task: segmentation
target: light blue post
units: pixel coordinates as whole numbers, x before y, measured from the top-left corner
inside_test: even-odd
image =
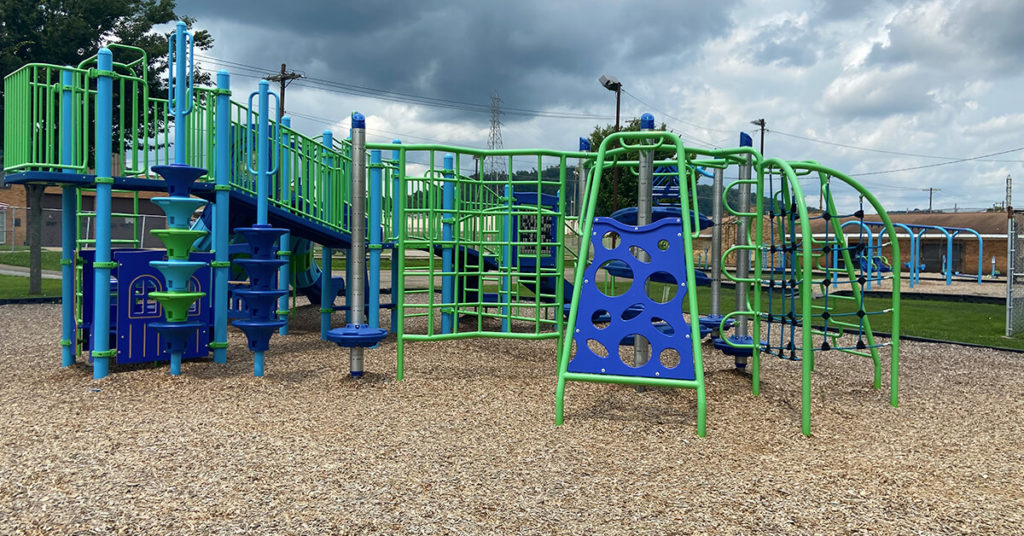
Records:
[[[369,255],[369,287],[367,317],[367,323],[372,328],[380,328],[379,310],[380,296],[380,274],[382,239],[382,188],[383,184],[382,155],[381,150],[372,150],[370,154],[369,187],[369,209],[367,226]],[[352,195],[358,195],[357,191]]]
[[[501,290],[500,294],[502,302],[505,304],[501,309],[502,321],[502,331],[506,333],[510,332],[510,312],[511,294],[510,290],[511,286],[509,273],[512,269],[511,246],[512,236],[512,195],[511,186],[507,185],[504,188],[504,195],[506,202],[506,211],[503,217],[502,234],[501,239],[503,243],[500,268],[504,274],[501,280]]]
[[[186,52],[186,46],[192,44],[187,32],[187,25],[179,20],[176,25],[174,37],[169,42],[169,63],[171,67],[169,74],[175,79],[169,82],[169,90],[173,93],[170,97],[172,101],[171,106],[174,111],[175,138],[174,164],[185,164],[186,154],[186,139],[185,116],[191,111],[191,104],[188,93],[192,86],[192,69],[186,70],[186,57],[191,63],[192,59],[191,51]]]
[[[396,169],[393,174],[392,181],[392,209],[393,221],[392,234],[397,237],[399,233],[400,225],[402,225],[399,212],[399,195],[405,195],[399,192],[400,186],[400,175],[405,171],[397,169],[401,154],[400,150],[396,149],[392,151],[392,159],[395,163]],[[391,313],[391,327],[392,331],[397,330],[398,318],[398,309],[397,304],[398,296],[397,287],[399,278],[401,275],[398,270],[398,256],[404,254],[399,248],[397,239],[396,239],[392,251],[391,274],[391,302],[392,306]],[[391,142],[394,144],[401,144],[401,140],[396,138]]]
[[[331,316],[333,312],[335,292],[333,288],[333,277],[331,268],[332,262],[332,249],[327,247],[322,247],[321,299],[321,339],[326,341],[326,334],[330,330]],[[326,129],[323,133],[322,144],[330,150],[333,146],[333,133]],[[321,203],[328,196],[321,192]],[[328,160],[327,164],[329,167],[330,163]],[[325,174],[330,173],[325,170]]]
[[[214,362],[222,364],[226,363],[228,311],[228,284],[230,269],[229,246],[229,233],[230,177],[232,164],[230,147],[231,139],[230,95],[230,76],[226,70],[220,70],[217,74],[216,121],[215,141],[216,145],[215,205],[213,209],[213,236],[215,259],[213,264],[214,280],[213,306],[214,310],[213,342],[209,345],[214,355]]]
[[[257,225],[266,225],[268,221],[268,211],[269,151],[268,137],[269,133],[269,82],[261,79],[258,86],[258,100],[259,112],[257,132],[258,139],[257,152],[258,163],[257,176]]]
[[[112,78],[109,73],[113,70],[112,52],[106,48],[100,48],[97,57],[97,66],[100,73],[97,78],[95,133],[96,209],[96,235],[95,250],[92,341],[93,379],[102,379],[109,373],[109,357],[115,355],[109,348],[110,305],[111,247],[111,192],[113,180],[112,176]]]
[[[289,204],[291,183],[289,151],[284,150],[279,166],[280,174],[279,184],[282,202]],[[279,334],[287,335],[289,330],[288,321],[290,317],[289,296],[286,292],[280,299],[277,312],[280,319],[286,322],[279,330]],[[290,263],[286,263],[279,269],[279,288],[287,291],[290,287],[291,280]],[[278,255],[286,260],[290,259],[291,252],[290,247],[290,233],[285,233],[280,237]],[[290,146],[290,137],[287,131],[282,130],[281,139],[282,146],[286,149]],[[290,127],[290,116],[283,116],[280,123],[284,127]]]
[[[445,274],[442,279],[442,333],[449,334],[453,332],[454,323],[455,291],[454,287],[455,277],[451,274],[454,270],[454,231],[453,227],[454,219],[454,185],[451,181],[454,176],[454,155],[446,154],[443,159],[444,168],[443,173],[444,181],[442,187],[442,239],[443,243],[442,252],[442,269]]]
[[[76,188],[72,186],[62,186],[62,255],[61,260],[62,270],[62,339],[60,343],[62,348],[62,367],[67,367],[75,363],[76,351],[75,345],[77,341],[74,311],[74,280],[73,257],[75,253],[77,229],[76,204]],[[66,70],[61,75],[62,87],[61,116],[60,130],[61,136],[61,163],[66,166],[72,165],[73,153],[73,98],[71,89],[73,82],[73,72]],[[74,169],[64,168],[63,173],[74,173]]]

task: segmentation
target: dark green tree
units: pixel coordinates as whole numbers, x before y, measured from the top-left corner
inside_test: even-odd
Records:
[[[6,76],[29,62],[76,66],[85,59],[95,55],[101,47],[113,42],[138,47],[147,51],[149,94],[154,97],[166,93],[166,83],[158,74],[166,68],[168,34],[155,33],[152,27],[181,19],[191,26],[195,20],[175,14],[175,0],[0,0],[0,71]],[[41,294],[41,227],[43,186],[28,186],[30,266],[30,294]],[[202,30],[194,32],[195,47],[201,50],[209,49],[214,41],[208,32]],[[0,88],[0,116],[4,114],[3,94]]]

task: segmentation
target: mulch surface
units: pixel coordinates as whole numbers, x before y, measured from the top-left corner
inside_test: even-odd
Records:
[[[749,377],[733,368],[732,359],[707,349],[708,437],[695,436],[695,392],[577,383],[567,385],[565,425],[553,426],[556,341],[471,340],[406,344],[407,379],[394,381],[395,337],[366,352],[368,376],[359,381],[348,378],[348,353],[318,338],[318,315],[313,307],[300,308],[289,336],[273,338],[265,378],[254,378],[242,335],[232,330],[227,366],[204,360],[185,363],[182,377],[169,377],[167,365],[119,368],[107,379],[93,382],[88,364],[59,368],[59,305],[0,306],[0,533],[37,534],[553,534],[1020,534],[1024,515],[1024,363],[1019,355],[957,346],[904,342],[900,408],[889,407],[887,390],[872,390],[869,361],[833,351],[818,356],[813,389],[813,437],[800,435],[800,364],[766,357],[761,397],[751,396]]]

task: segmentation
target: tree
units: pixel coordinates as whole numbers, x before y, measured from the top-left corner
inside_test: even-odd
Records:
[[[618,174],[618,208],[637,206],[637,177],[633,170],[621,169]],[[615,179],[615,172],[607,169],[602,175],[602,184],[598,195],[596,216],[609,216],[613,211],[613,188],[612,183]],[[596,125],[589,137],[593,151],[597,152],[603,140],[615,132],[615,125]],[[621,127],[620,132],[640,131],[640,118],[633,118],[628,123]],[[655,159],[674,158],[674,153],[659,152],[655,155]],[[626,154],[624,160],[637,160],[640,156],[636,150]],[[667,130],[667,124],[663,123],[655,130],[662,131]]]
[[[154,32],[153,26],[181,19],[191,27],[195,20],[175,14],[175,0],[57,0],[46,2],[35,0],[0,0],[0,71],[6,76],[29,62],[76,66],[85,59],[95,55],[101,47],[113,42],[142,48],[147,54],[149,94],[156,97],[166,90],[166,82],[158,74],[166,68],[168,35]],[[41,294],[41,207],[43,185],[28,186],[30,261],[30,294]],[[195,47],[201,50],[209,49],[214,41],[208,32],[202,30],[194,33]],[[4,114],[3,92],[0,88],[0,116]],[[196,78],[198,83],[206,78]],[[4,133],[0,131],[0,143]]]

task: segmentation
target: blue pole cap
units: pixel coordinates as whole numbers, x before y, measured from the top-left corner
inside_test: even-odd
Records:
[[[640,119],[640,128],[643,130],[654,130],[654,116],[649,113],[644,113]]]
[[[591,143],[589,139],[580,136],[579,141],[579,151],[591,151]]]
[[[443,158],[443,164],[445,170],[452,170],[454,167],[454,155],[450,154],[445,154]]]
[[[740,132],[740,147],[753,147],[753,142],[752,137],[748,134],[744,132]]]
[[[393,145],[394,144],[400,144],[402,143],[401,139],[397,138],[396,138],[392,140]]]
[[[355,128],[364,129],[365,127],[365,116],[358,112],[354,112],[352,116],[352,128],[355,129]]]

